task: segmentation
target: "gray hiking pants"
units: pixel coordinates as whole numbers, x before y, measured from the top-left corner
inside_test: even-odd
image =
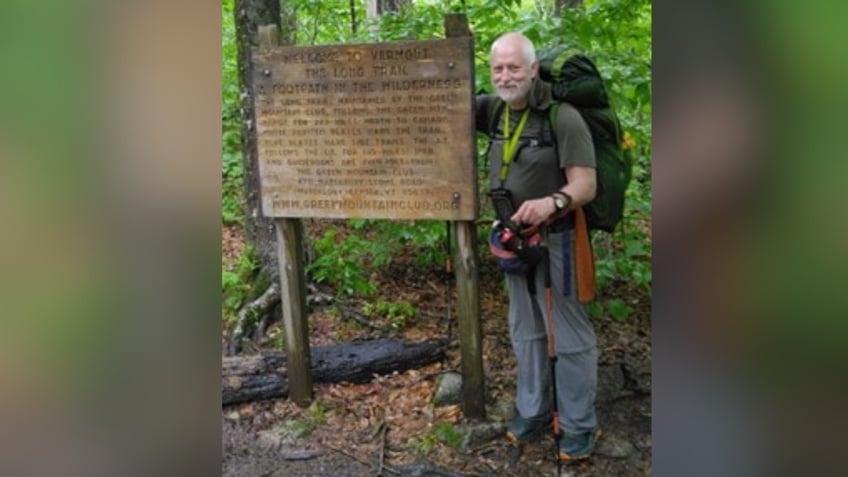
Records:
[[[585,307],[576,300],[572,245],[574,232],[569,230],[563,233],[549,234],[549,243],[553,296],[554,335],[557,355],[556,374],[559,419],[562,430],[569,433],[582,433],[598,427],[594,406],[597,383],[597,358],[596,337]],[[532,295],[528,290],[526,277],[506,274],[510,304],[508,318],[511,339],[517,362],[516,408],[520,416],[528,418],[548,414],[552,411],[550,383],[551,379],[550,362],[547,352],[545,274],[544,263],[536,266],[535,276],[536,292]],[[570,266],[564,267],[566,258]]]

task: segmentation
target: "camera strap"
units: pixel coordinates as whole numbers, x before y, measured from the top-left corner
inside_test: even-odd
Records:
[[[502,186],[506,179],[508,172],[509,166],[512,161],[517,148],[517,144],[529,115],[529,106],[524,112],[517,125],[515,130],[511,136],[509,131],[510,123],[510,108],[507,106],[504,113],[504,137],[507,138],[503,147],[503,155],[500,173],[500,181]]]

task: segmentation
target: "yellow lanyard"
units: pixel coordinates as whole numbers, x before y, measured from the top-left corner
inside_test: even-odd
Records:
[[[506,179],[509,166],[516,151],[517,143],[527,119],[529,112],[529,108],[525,110],[512,136],[510,138],[509,129],[510,122],[509,115],[510,108],[508,106],[505,108],[504,123],[504,135],[507,139],[504,145],[503,151],[504,151],[500,173],[500,177],[502,184]]]

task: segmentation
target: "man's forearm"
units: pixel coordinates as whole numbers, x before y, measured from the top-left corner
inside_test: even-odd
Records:
[[[566,174],[567,184],[558,191],[566,196],[569,203],[567,208],[572,209],[584,205],[592,200],[596,194],[596,172],[594,168],[586,167],[571,167],[566,169]]]

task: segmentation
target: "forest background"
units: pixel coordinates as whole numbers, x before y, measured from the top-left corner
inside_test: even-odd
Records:
[[[588,0],[583,2],[495,0],[387,2],[292,1],[283,3],[283,12],[295,26],[294,41],[299,45],[366,43],[388,41],[444,38],[443,15],[450,12],[465,12],[475,36],[475,88],[478,93],[491,91],[487,52],[493,40],[508,29],[521,31],[533,41],[539,52],[563,43],[580,49],[594,59],[606,81],[634,158],[633,179],[627,192],[626,216],[615,235],[597,234],[595,238],[599,299],[589,307],[594,317],[607,313],[622,321],[633,311],[633,300],[608,293],[612,286],[638,289],[651,297],[651,3],[644,0]],[[324,224],[316,235],[308,238],[311,258],[307,271],[312,281],[332,285],[338,294],[369,297],[378,291],[371,275],[404,251],[414,254],[414,265],[424,268],[441,267],[445,259],[445,223],[434,221],[393,221],[354,219]],[[222,1],[223,28],[222,167],[222,218],[224,226],[236,230],[244,223],[244,184],[236,36],[233,13],[234,0]],[[226,328],[235,322],[239,308],[263,291],[251,285],[258,265],[248,245],[236,260],[225,262],[222,271],[223,315]],[[481,136],[478,144],[481,193],[487,188],[484,160],[485,142]],[[482,202],[482,219],[492,218],[492,211]],[[377,16],[367,7],[373,2],[383,13]],[[488,228],[479,227],[480,241],[483,245]],[[350,228],[358,233],[343,233]]]

